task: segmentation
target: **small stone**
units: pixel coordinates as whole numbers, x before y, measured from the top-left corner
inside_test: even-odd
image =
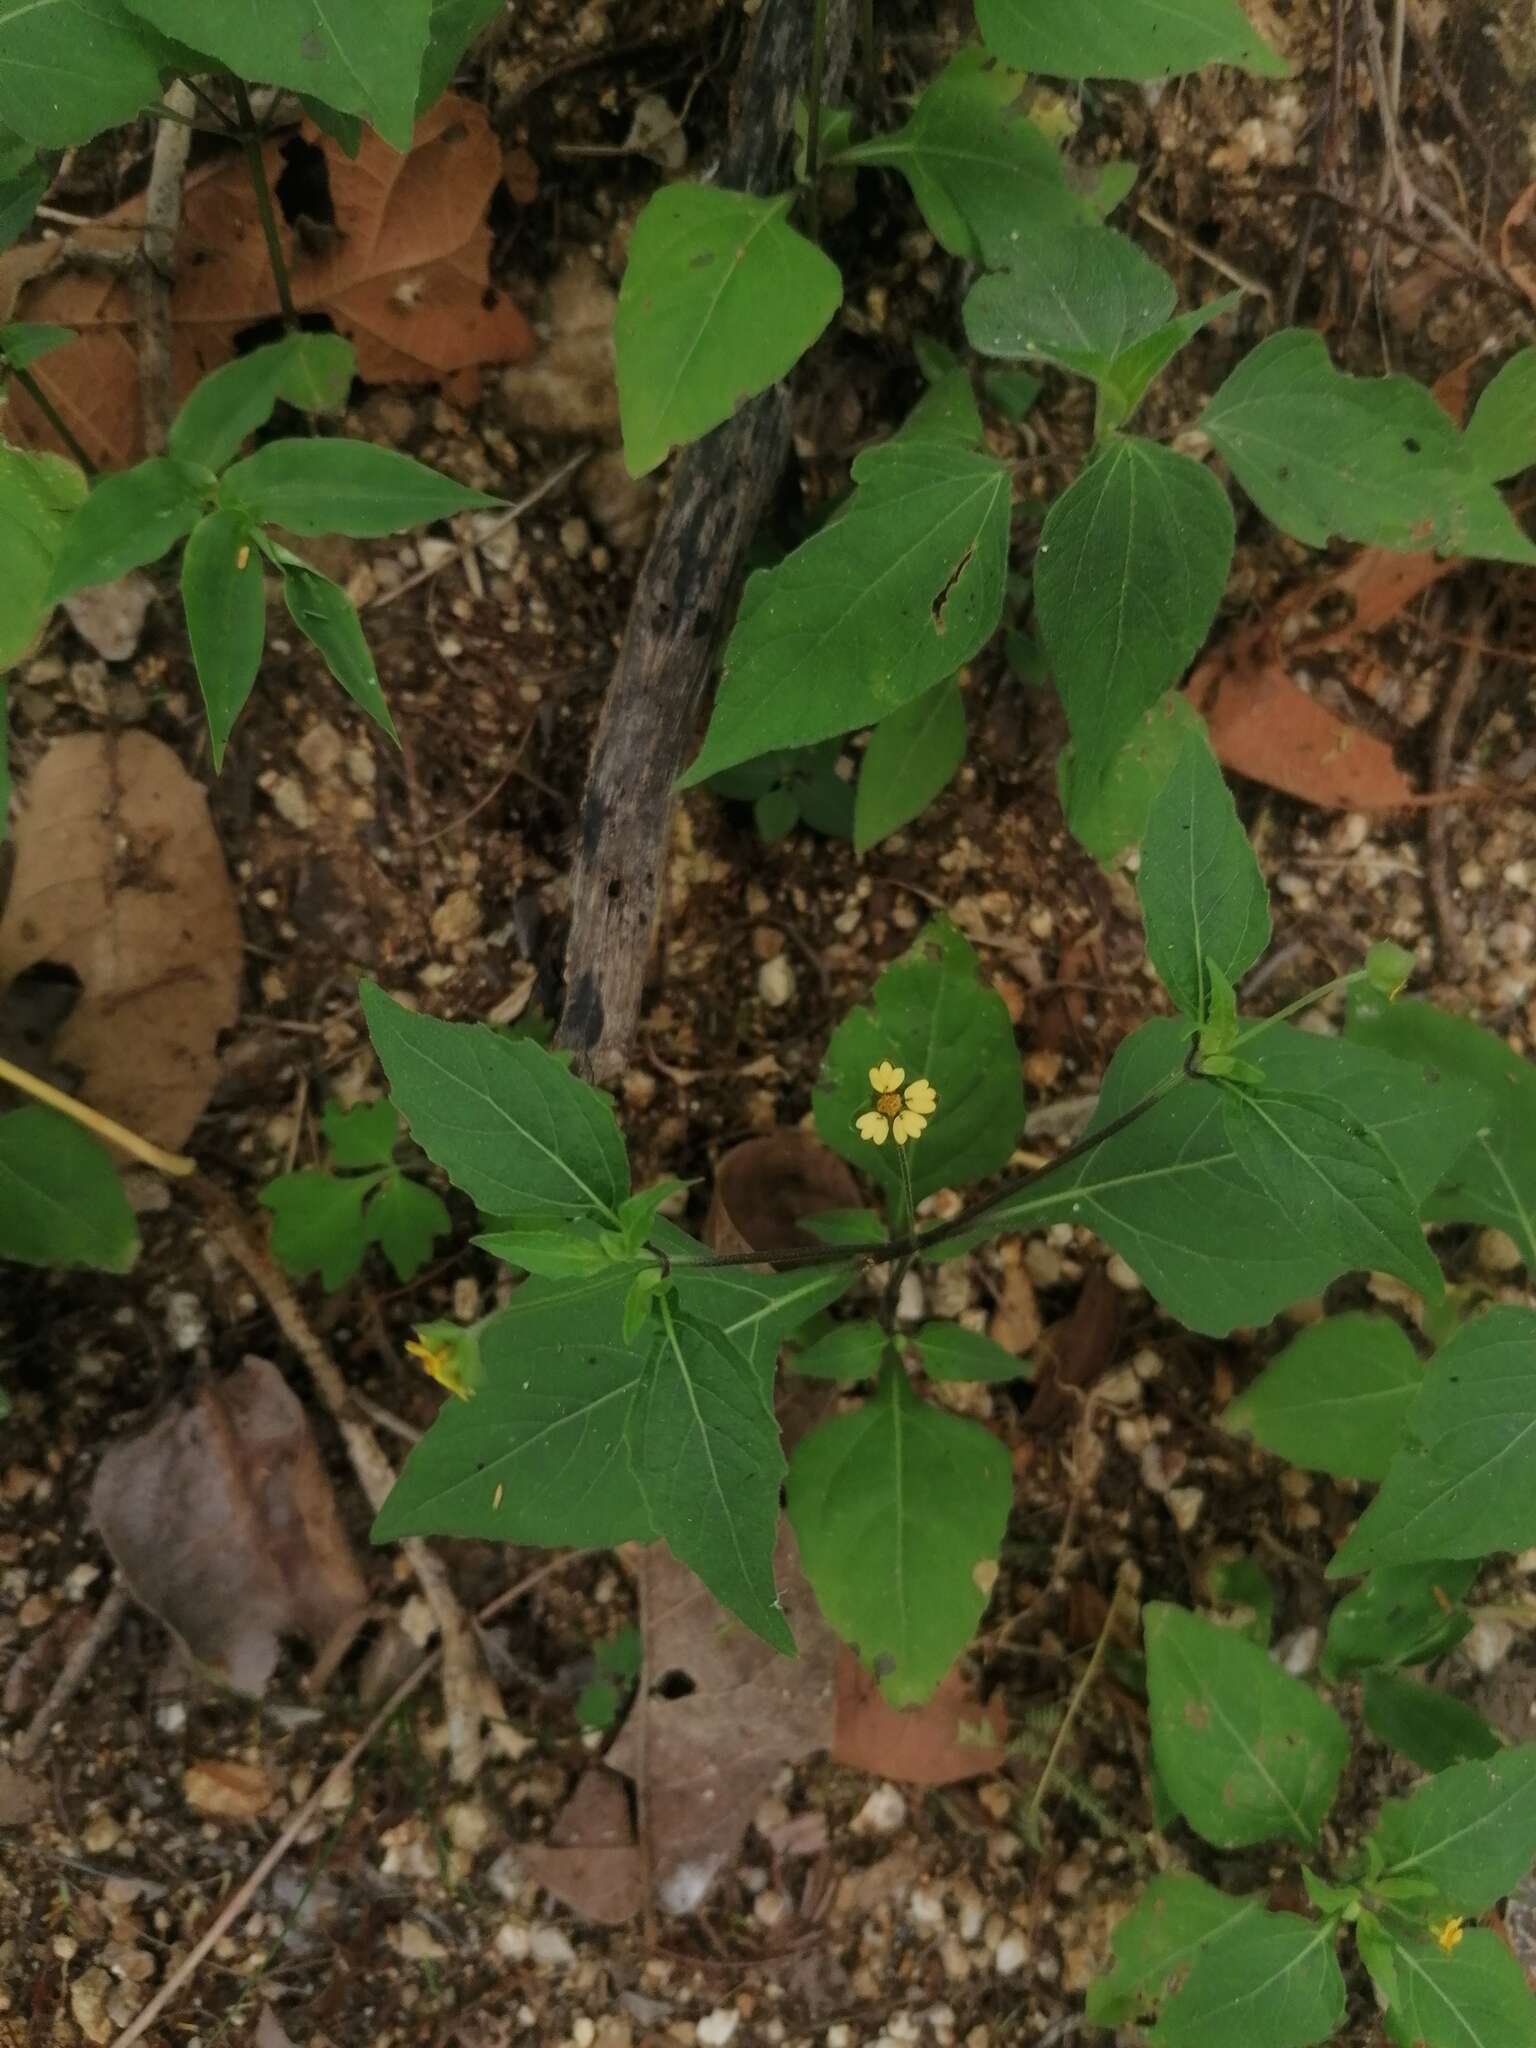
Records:
[[[733,2039],[740,2022],[740,2013],[733,2007],[717,2007],[704,2016],[696,2025],[695,2038],[698,2048],[724,2048]]]
[[[770,1928],[778,1924],[783,1918],[787,1910],[787,1902],[782,1894],[770,1887],[761,1891],[753,1901],[753,1915],[760,1925]]]
[[[907,1911],[909,1919],[914,1926],[926,1930],[934,1930],[944,1926],[946,1918],[944,1902],[938,1894],[931,1890],[921,1887],[914,1890],[909,1899]]]
[[[94,2044],[106,2043],[113,2030],[113,2023],[107,2011],[107,1999],[113,1987],[111,1978],[104,1969],[94,1967],[83,1972],[70,1986],[70,2007],[73,2018],[88,2041]]]
[[[324,780],[333,775],[345,752],[345,743],[341,734],[328,722],[320,721],[309,728],[295,747],[295,753],[306,770],[318,780]]]
[[[553,1967],[568,1967],[576,1963],[576,1953],[567,1935],[558,1927],[546,1925],[534,1929],[530,1936],[529,1953],[534,1961]]]
[[[994,1969],[1001,1975],[1011,1975],[1017,1973],[1022,1967],[1028,1956],[1028,1948],[1023,1934],[1015,1930],[1007,1933],[999,1943],[993,1958]]]
[[[1282,1668],[1294,1677],[1303,1677],[1315,1667],[1321,1646],[1321,1631],[1314,1625],[1308,1624],[1297,1629],[1277,1645],[1275,1654]]]
[[[280,777],[274,782],[268,793],[274,808],[285,822],[301,832],[311,830],[316,822],[316,813],[308,795],[294,776]]]
[[[451,892],[433,912],[431,922],[433,936],[438,944],[447,946],[464,943],[479,931],[482,920],[481,908],[477,896],[469,889],[458,889]]]
[[[1521,1249],[1510,1235],[1498,1228],[1486,1228],[1479,1233],[1476,1243],[1477,1264],[1485,1274],[1501,1276],[1518,1270],[1526,1263]]]
[[[81,1845],[86,1854],[95,1856],[104,1855],[112,1850],[121,1837],[122,1829],[119,1822],[103,1811],[91,1817],[82,1832]]]
[[[175,1349],[184,1353],[193,1352],[206,1342],[209,1332],[209,1318],[205,1306],[196,1295],[186,1291],[175,1291],[167,1297],[165,1311],[165,1321],[168,1334]]]
[[[1012,1812],[1015,1795],[1010,1785],[994,1779],[986,1781],[978,1788],[977,1796],[980,1803],[991,1818],[1000,1822],[1006,1820]]]
[[[904,1797],[894,1785],[883,1782],[870,1793],[850,1826],[855,1834],[890,1834],[903,1826],[907,1817],[907,1806]]]
[[[1204,1499],[1204,1488],[1192,1486],[1179,1486],[1168,1489],[1166,1500],[1176,1526],[1181,1533],[1188,1533],[1193,1530],[1202,1510]]]
[[[444,1958],[448,1952],[422,1921],[408,1920],[393,1928],[391,1937],[395,1948],[402,1957],[411,1961],[432,1961]]]
[[[760,999],[771,1008],[785,1007],[793,1000],[796,992],[796,976],[787,956],[780,954],[760,965],[757,977],[757,985]]]
[[[1493,1619],[1479,1619],[1461,1644],[1461,1652],[1481,1675],[1488,1676],[1502,1664],[1515,1640],[1515,1632],[1509,1623]]]
[[[483,1847],[490,1833],[492,1824],[491,1818],[484,1808],[472,1802],[465,1801],[450,1805],[446,1816],[449,1837],[454,1845],[472,1856]]]
[[[1106,1271],[1107,1278],[1116,1289],[1125,1293],[1140,1292],[1142,1285],[1140,1278],[1119,1253],[1112,1255],[1107,1264]]]
[[[182,1778],[183,1796],[194,1810],[216,1819],[251,1820],[262,1814],[275,1795],[278,1786],[272,1776],[259,1766],[232,1759],[204,1759],[189,1765]]]

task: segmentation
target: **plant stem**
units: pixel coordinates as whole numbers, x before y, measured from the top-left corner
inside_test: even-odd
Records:
[[[806,181],[809,188],[810,227],[813,238],[819,234],[820,220],[819,194],[817,189],[820,159],[820,129],[825,67],[828,0],[814,0],[810,70],[807,100]]]
[[[0,1056],[0,1081],[69,1117],[98,1136],[116,1145],[142,1162],[172,1176],[185,1177],[195,1172],[195,1162],[189,1158],[169,1153],[108,1117],[65,1094]]]
[[[259,217],[285,326],[292,331],[298,328],[298,315],[292,296],[288,271],[279,236],[275,211],[261,150],[261,132],[256,122],[245,82],[235,77],[232,84],[240,119],[239,135],[254,189]]]
[[[986,1198],[967,1207],[957,1217],[933,1230],[919,1234],[909,1226],[904,1234],[880,1240],[790,1249],[766,1253],[759,1251],[712,1255],[697,1259],[671,1258],[672,1270],[698,1270],[739,1266],[812,1267],[853,1259],[875,1261],[927,1253],[939,1245],[970,1233],[987,1214],[1092,1151],[1136,1122],[1176,1087],[1197,1077],[1187,1066],[1167,1076],[1135,1104],[1108,1123],[1074,1142],[1054,1160],[1010,1178]]]
[[[9,372],[49,423],[87,476],[96,477],[97,467],[80,443],[29,369],[7,366]]]
[[[1234,1041],[1230,1050],[1234,1051],[1298,1012],[1314,1005],[1337,991],[1348,988],[1365,979],[1365,969],[1357,969],[1336,978],[1298,998],[1278,1012],[1253,1024]]]
[[[902,1284],[916,1253],[909,1251],[893,1259],[881,1309],[880,1321],[889,1335],[894,1336]],[[897,1215],[897,1237],[915,1242],[916,1218],[909,1159],[904,1144],[897,1154],[901,1183],[901,1200]]]
[[[1038,1828],[1041,1809],[1062,1752],[1081,1707],[1102,1662],[1123,1595],[1129,1591],[1127,1569],[1122,1567],[1090,1660],[1061,1720],[1027,1810],[1027,1822],[1032,1827]]]

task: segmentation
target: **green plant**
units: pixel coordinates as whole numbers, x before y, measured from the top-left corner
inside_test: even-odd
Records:
[[[316,1272],[329,1292],[342,1286],[359,1272],[370,1244],[379,1245],[401,1283],[411,1281],[429,1259],[434,1241],[451,1233],[452,1221],[440,1198],[394,1163],[400,1133],[398,1116],[389,1103],[360,1103],[349,1109],[327,1102],[321,1120],[329,1156],[327,1169],[285,1173],[269,1182],[259,1198],[273,1216],[271,1243],[274,1256],[297,1279]]]

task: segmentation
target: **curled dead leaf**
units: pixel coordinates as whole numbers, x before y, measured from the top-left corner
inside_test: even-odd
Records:
[[[79,1075],[82,1099],[145,1137],[173,1150],[184,1142],[208,1100],[218,1075],[217,1038],[237,1020],[243,943],[231,883],[202,790],[163,743],[139,731],[71,735],[51,746],[21,792],[14,831],[15,867],[0,927],[0,991],[43,965],[79,980],[80,999],[52,1042],[51,1059]]]
[[[994,1772],[1005,1759],[1008,1730],[1003,1701],[997,1692],[983,1702],[958,1666],[951,1670],[932,1697],[921,1707],[898,1709],[886,1702],[876,1679],[847,1648],[840,1651],[836,1677],[836,1731],[832,1751],[833,1760],[888,1781],[935,1785],[959,1782]]]
[[[526,359],[535,346],[523,314],[489,283],[490,230],[484,212],[502,171],[501,148],[481,107],[450,94],[421,117],[410,153],[401,155],[368,129],[354,161],[311,125],[269,138],[262,151],[269,181],[282,198],[300,188],[278,230],[300,314],[324,313],[357,350],[358,374],[369,382],[415,384],[445,381],[461,399],[478,394],[478,366]],[[104,467],[124,467],[144,453],[138,382],[138,307],[131,279],[65,266],[67,250],[122,249],[125,229],[142,223],[142,198],[119,207],[68,242],[29,245],[0,256],[0,316],[70,325],[80,338],[33,366],[39,383],[91,457]],[[205,373],[238,354],[240,341],[275,318],[277,299],[244,157],[234,151],[187,180],[171,305],[173,379],[179,401]],[[34,447],[59,446],[51,428],[20,390],[9,395],[12,438]]]
[[[531,1844],[518,1851],[518,1859],[529,1877],[585,1919],[603,1925],[620,1925],[634,1917],[643,1906],[644,1883],[641,1853],[635,1840],[629,1798],[622,1781],[613,1773],[597,1766],[584,1772],[553,1826],[547,1844]]]
[[[259,1695],[275,1667],[283,1635],[303,1635],[318,1652],[364,1607],[368,1591],[345,1538],[330,1485],[303,1410],[274,1365],[249,1357],[237,1371],[215,1384],[202,1386],[188,1405],[173,1409],[143,1434],[111,1445],[101,1460],[91,1494],[91,1516],[133,1597],[172,1629],[196,1660],[239,1691]]]
[[[774,1252],[814,1245],[817,1241],[798,1227],[805,1217],[829,1210],[859,1208],[863,1198],[849,1168],[811,1133],[795,1129],[780,1129],[734,1146],[718,1164],[704,1239],[715,1253]]]
[[[183,1796],[194,1810],[210,1818],[249,1821],[261,1816],[276,1795],[278,1785],[273,1775],[258,1765],[231,1759],[203,1759],[189,1765],[182,1776]]]

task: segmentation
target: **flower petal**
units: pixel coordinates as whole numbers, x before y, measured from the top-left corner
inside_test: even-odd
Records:
[[[872,1089],[878,1094],[895,1092],[900,1089],[904,1079],[904,1070],[893,1065],[889,1060],[885,1060],[869,1070],[869,1079]]]
[[[927,1079],[917,1079],[905,1089],[905,1101],[907,1108],[925,1116],[933,1114],[937,1105],[937,1095]]]
[[[862,1138],[877,1145],[882,1145],[890,1133],[891,1125],[887,1118],[872,1109],[857,1117],[855,1127]]]
[[[903,1144],[920,1136],[926,1127],[927,1117],[908,1109],[903,1109],[893,1121],[893,1131],[897,1144]]]

